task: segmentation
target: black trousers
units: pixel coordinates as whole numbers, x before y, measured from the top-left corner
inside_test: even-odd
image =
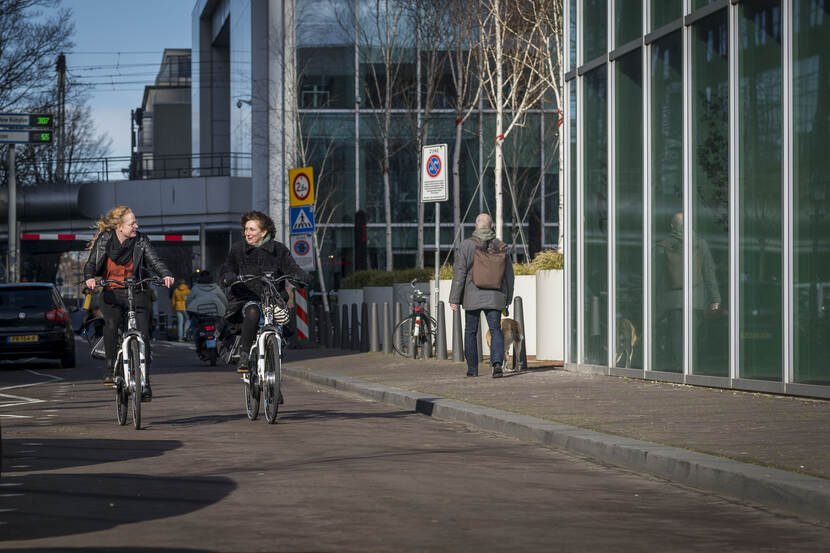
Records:
[[[126,289],[115,289],[111,290],[104,290],[101,297],[101,310],[105,320],[104,329],[104,342],[108,369],[112,368],[117,350],[121,345],[117,343],[118,331],[124,319],[124,328],[126,328],[126,315],[129,309],[128,300]],[[148,351],[150,346],[149,333],[152,310],[150,295],[147,291],[136,291],[134,295],[134,303],[136,314],[136,321],[138,329],[141,333]]]

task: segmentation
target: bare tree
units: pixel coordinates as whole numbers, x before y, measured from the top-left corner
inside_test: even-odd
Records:
[[[54,0],[0,0],[0,111],[28,104],[27,99],[47,88],[55,76],[54,64],[60,52],[70,49],[73,45],[70,38],[74,29],[70,17],[72,13],[68,10],[53,11],[59,3]],[[47,10],[54,15],[45,16]]]
[[[464,127],[464,123],[475,110],[481,94],[481,79],[476,75],[477,63],[482,58],[477,55],[476,44],[478,33],[475,14],[475,4],[466,0],[451,0],[448,9],[449,18],[448,33],[449,64],[454,92],[455,124],[455,143],[452,162],[453,218],[455,233],[454,242],[457,246],[461,238],[460,192],[461,186],[460,167]]]
[[[514,3],[507,0],[480,0],[479,13],[479,52],[481,56],[482,84],[490,105],[495,112],[495,163],[494,172],[496,236],[503,238],[503,168],[504,164],[502,146],[505,139],[515,128],[524,126],[529,111],[539,107],[549,88],[549,82],[544,77],[548,61],[542,46],[547,29],[540,19],[533,20],[535,9],[530,1]]]
[[[409,18],[415,33],[416,67],[415,91],[403,95],[415,139],[415,155],[420,169],[422,162],[421,158],[423,146],[427,144],[429,129],[438,97],[444,92],[448,57],[446,33],[449,22],[443,2],[436,0],[415,1],[407,6]],[[417,218],[418,222],[416,267],[424,267],[424,205],[421,201],[420,170],[419,170]]]
[[[368,72],[364,97],[375,118],[375,127],[382,143],[382,154],[378,162],[383,181],[386,254],[386,271],[393,270],[391,206],[390,159],[405,146],[392,122],[394,106],[400,103],[399,98],[406,87],[402,85],[404,67],[412,50],[412,34],[407,25],[405,0],[374,0],[368,13],[358,17],[358,43],[364,65]]]

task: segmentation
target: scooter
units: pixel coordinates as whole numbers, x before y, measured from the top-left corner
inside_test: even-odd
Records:
[[[219,318],[218,314],[214,308],[209,311],[196,313],[196,315],[191,326],[191,332],[198,357],[204,361],[209,361],[210,366],[216,366],[218,356],[217,347],[217,339],[219,332],[217,325]]]

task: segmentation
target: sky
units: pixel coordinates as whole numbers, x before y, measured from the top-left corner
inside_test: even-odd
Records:
[[[95,122],[96,132],[108,134],[112,140],[111,156],[129,156],[131,148],[130,139],[130,110],[140,106],[145,85],[152,84],[159,69],[164,48],[191,48],[191,14],[196,0],[61,0],[60,7],[71,9],[75,30],[73,37],[74,49],[66,53],[68,78],[79,82],[96,83],[91,89],[89,102]]]

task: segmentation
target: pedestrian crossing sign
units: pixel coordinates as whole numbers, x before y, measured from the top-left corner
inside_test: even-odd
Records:
[[[313,233],[315,229],[313,205],[306,205],[302,206],[290,207],[290,234],[309,234]]]

